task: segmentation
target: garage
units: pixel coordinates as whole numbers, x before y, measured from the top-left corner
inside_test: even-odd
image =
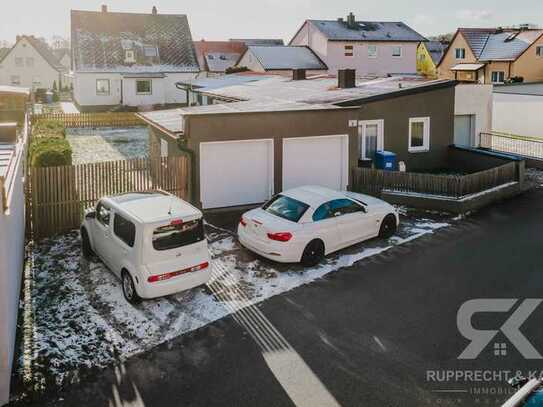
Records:
[[[282,177],[284,190],[304,185],[318,185],[344,191],[348,184],[348,135],[335,135],[330,136],[288,138],[283,140],[283,173]]]
[[[273,140],[268,139],[200,143],[200,196],[203,209],[208,209],[261,203],[269,199],[273,194]]]

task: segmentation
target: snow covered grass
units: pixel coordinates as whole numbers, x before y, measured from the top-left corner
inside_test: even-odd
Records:
[[[123,299],[120,283],[101,262],[81,261],[78,232],[72,233],[30,245],[28,262],[25,272],[25,286],[22,301],[22,350],[19,362],[19,373],[27,389],[42,390],[76,381],[87,369],[100,368],[148,350],[161,343],[206,325],[229,314],[229,308],[213,295],[200,288],[168,297],[146,302],[134,308]],[[354,246],[326,258],[320,265],[310,268],[294,265],[276,264],[258,257],[242,248],[231,233],[208,225],[207,232],[214,267],[228,270],[230,278],[225,284],[235,284],[251,305],[316,280],[343,267],[348,267],[361,260],[448,226],[452,219],[444,214],[412,212],[402,209],[409,216],[403,217],[401,227],[396,235],[387,241],[377,239]]]
[[[148,129],[145,127],[132,127],[128,128],[68,128],[66,137],[72,147],[73,153],[73,164],[79,164],[106,161],[112,161],[136,158],[146,158],[148,150]]]

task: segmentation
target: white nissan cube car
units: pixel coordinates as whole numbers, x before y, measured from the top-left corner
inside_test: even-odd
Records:
[[[130,193],[102,198],[98,203],[94,211],[87,213],[81,228],[82,250],[84,256],[88,258],[95,254],[121,279],[123,293],[128,302],[137,303],[144,299],[150,299],[169,295],[206,284],[210,278],[210,257],[204,232],[202,213],[190,204],[172,195],[161,192]]]
[[[341,249],[378,236],[388,238],[394,234],[399,224],[399,217],[394,207],[383,201],[366,195],[350,192],[340,192],[317,186],[305,186],[286,191],[277,195],[262,207],[249,211],[243,215],[238,226],[238,235],[240,243],[248,249],[266,258],[283,263],[300,263],[310,266],[318,264],[324,256]]]

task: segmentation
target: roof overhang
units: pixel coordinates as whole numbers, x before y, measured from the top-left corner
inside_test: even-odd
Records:
[[[474,63],[472,64],[466,63],[462,64],[458,64],[450,68],[451,71],[463,71],[474,72],[478,71],[486,66],[486,64],[484,63]]]
[[[126,74],[122,74],[123,78],[135,78],[137,79],[142,78],[146,79],[147,78],[164,78],[167,76],[163,73],[124,73]]]

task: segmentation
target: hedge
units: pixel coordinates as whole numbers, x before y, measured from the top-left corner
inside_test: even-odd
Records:
[[[32,130],[33,136],[37,138],[42,137],[57,137],[64,138],[66,131],[63,123],[59,121],[49,120],[40,120],[34,124]]]
[[[42,137],[34,140],[31,144],[29,150],[29,156],[31,167],[51,167],[68,165],[72,165],[72,150],[70,144],[66,139],[55,137]]]

